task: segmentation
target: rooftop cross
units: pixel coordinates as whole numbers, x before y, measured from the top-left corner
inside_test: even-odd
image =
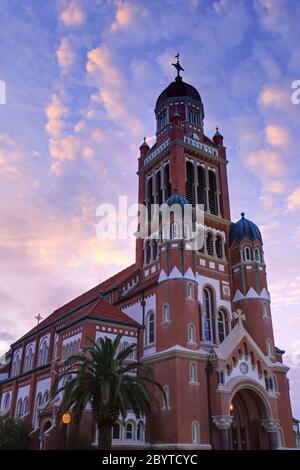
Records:
[[[42,319],[43,319],[39,313],[38,315],[34,317],[37,321],[37,324],[39,324]]]
[[[179,53],[174,57],[178,60],[177,61],[176,63],[172,63],[172,64],[175,68],[177,71],[177,75],[176,80],[179,81],[177,80],[182,80],[182,77],[180,75],[180,71],[184,71],[184,68],[180,65],[179,60]]]

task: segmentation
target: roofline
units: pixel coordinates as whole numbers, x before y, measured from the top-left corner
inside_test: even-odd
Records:
[[[69,328],[70,327],[75,325],[87,319],[90,320],[101,321],[107,323],[111,323],[129,326],[136,329],[143,328],[139,323],[133,324],[132,323],[120,320],[113,319],[109,319],[105,317],[100,317],[96,316],[91,313],[89,313],[82,317],[77,319],[65,326],[56,331],[61,332]]]
[[[11,344],[11,348],[16,346],[19,343],[25,340],[30,338],[38,333],[48,329],[50,327],[54,325],[68,316],[72,314],[89,305],[97,300],[99,300],[99,293],[98,295],[87,302],[86,302],[78,307],[71,310],[66,313],[58,318],[58,319],[52,321],[40,329],[30,334],[30,332],[26,334],[19,339],[13,343]],[[115,287],[109,289],[102,292],[102,295],[106,295],[113,291]],[[52,312],[51,316],[55,312]],[[75,300],[77,299],[72,299]]]

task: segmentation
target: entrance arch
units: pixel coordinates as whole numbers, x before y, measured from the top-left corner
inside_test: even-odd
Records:
[[[235,392],[231,400],[229,412],[232,419],[232,423],[229,429],[229,448],[235,450],[245,450],[250,449],[255,450],[275,448],[277,447],[276,441],[277,437],[276,427],[272,428],[272,437],[269,429],[266,425],[273,421],[271,418],[271,413],[269,405],[262,394],[254,388],[245,386]]]

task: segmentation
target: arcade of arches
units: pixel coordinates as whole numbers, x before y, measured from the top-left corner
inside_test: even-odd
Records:
[[[253,389],[245,387],[237,391],[234,395],[231,402],[228,416],[213,416],[213,422],[219,431],[220,445],[220,449],[245,450],[249,450],[276,449],[278,445],[279,422],[270,417],[271,413],[260,393]]]

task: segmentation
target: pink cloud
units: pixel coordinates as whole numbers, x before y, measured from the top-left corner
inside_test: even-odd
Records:
[[[288,196],[287,203],[287,208],[290,210],[300,209],[300,187],[298,187]]]
[[[72,26],[81,26],[85,21],[85,14],[83,10],[79,1],[80,0],[69,0],[69,1],[66,7],[61,13],[59,17],[61,21],[65,24],[65,26],[71,27]]]
[[[68,69],[72,67],[74,65],[75,61],[75,54],[70,42],[70,41],[67,37],[63,37],[61,40],[59,47],[56,52],[58,62],[59,66],[63,69]]]
[[[266,139],[268,143],[269,144],[273,146],[286,147],[290,144],[291,140],[291,137],[289,132],[288,129],[283,126],[277,125],[269,125],[264,129],[265,133]]]

